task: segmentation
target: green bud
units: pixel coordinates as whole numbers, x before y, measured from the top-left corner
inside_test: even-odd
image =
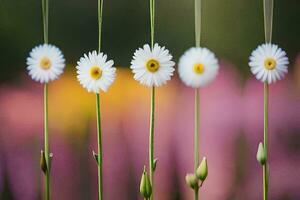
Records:
[[[202,183],[204,182],[208,174],[208,168],[207,161],[206,157],[204,157],[201,162],[199,166],[196,171],[196,175],[198,179],[202,181]]]
[[[262,142],[260,142],[258,147],[257,156],[256,155],[257,159],[257,160],[261,165],[265,165],[267,160],[266,153],[266,152],[263,146]]]
[[[142,196],[146,199],[150,198],[152,193],[152,188],[151,184],[150,179],[147,172],[146,173],[145,165],[144,168],[140,184],[140,192]]]
[[[198,181],[197,177],[193,174],[187,174],[185,178],[187,184],[190,188],[195,189],[198,187]]]

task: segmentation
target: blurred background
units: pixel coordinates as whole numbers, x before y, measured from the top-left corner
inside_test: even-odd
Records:
[[[220,59],[221,67],[220,73],[216,81],[201,91],[201,156],[208,156],[209,176],[200,192],[201,199],[214,200],[246,200],[261,199],[261,168],[256,159],[256,151],[259,142],[263,140],[263,85],[252,77],[247,64],[248,57],[253,49],[264,41],[263,24],[263,9],[261,0],[203,0],[203,8],[202,45],[214,51]],[[31,48],[42,43],[42,28],[41,5],[40,0],[0,0],[0,167],[0,200],[33,200],[42,199],[43,181],[39,166],[40,151],[43,147],[43,89],[41,85],[31,80],[27,75],[25,61]],[[97,48],[97,0],[82,1],[78,0],[50,0],[50,9],[49,40],[64,52],[67,63],[66,73],[57,81],[50,84],[50,141],[54,159],[52,170],[52,197],[56,200],[76,199],[97,199],[97,178],[96,165],[91,152],[96,149],[95,110],[95,97],[84,90],[77,82],[75,68],[77,59],[84,53]],[[129,68],[131,57],[135,49],[148,42],[150,34],[148,1],[144,0],[104,1],[103,49],[115,62],[118,68],[117,80],[107,93],[102,94],[102,107],[104,154],[104,198],[111,200],[122,199],[134,200],[141,199],[139,195],[139,183],[143,168],[148,162],[148,127],[150,104],[150,91],[135,82]],[[286,79],[270,86],[270,200],[300,200],[300,194],[300,61],[300,29],[299,0],[275,0],[273,41],[288,53],[290,60],[289,73]],[[193,192],[185,185],[185,174],[193,171],[193,90],[184,86],[176,76],[165,86],[157,90],[155,139],[155,155],[159,160],[155,179],[156,183],[155,194],[157,200],[191,200]],[[194,31],[193,0],[165,0],[156,2],[156,41],[170,49],[176,61],[185,50],[194,45]]]

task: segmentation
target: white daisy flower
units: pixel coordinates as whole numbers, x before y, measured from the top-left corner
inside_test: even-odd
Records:
[[[285,52],[280,48],[276,45],[272,44],[263,44],[259,46],[252,53],[250,57],[250,60],[249,65],[251,69],[251,72],[255,75],[257,79],[263,82],[270,84],[282,79],[288,71],[288,66],[289,62]]]
[[[56,46],[48,44],[42,44],[32,49],[27,60],[27,69],[32,79],[41,83],[47,83],[56,79],[62,74],[65,66],[65,61],[64,57],[62,53]]]
[[[179,61],[178,68],[179,75],[182,81],[188,86],[195,88],[203,87],[205,86],[214,80],[217,75],[219,68],[218,61],[213,52],[212,52],[206,48],[197,47],[193,47],[189,49],[181,56],[181,57]]]
[[[77,62],[77,77],[81,85],[90,92],[99,93],[101,89],[102,91],[106,92],[115,79],[116,75],[116,68],[112,67],[114,63],[112,59],[107,61],[107,55],[102,53],[98,53],[95,51],[92,52],[89,52],[87,56],[85,53],[83,57],[81,57],[79,62]]]
[[[135,51],[133,58],[131,62],[131,68],[134,74],[134,79],[138,81],[143,85],[150,87],[154,86],[158,87],[164,84],[169,80],[170,80],[172,75],[175,70],[174,68],[175,62],[171,61],[172,56],[169,52],[165,47],[160,47],[157,43],[152,50],[149,45],[145,44],[143,47]]]

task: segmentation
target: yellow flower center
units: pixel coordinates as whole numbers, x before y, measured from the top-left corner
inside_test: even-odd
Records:
[[[153,73],[157,71],[158,71],[159,67],[160,67],[159,62],[153,59],[151,59],[147,61],[146,66],[146,67],[148,71]]]
[[[96,66],[92,66],[94,67],[91,67],[90,71],[90,75],[93,79],[97,80],[101,78],[102,74],[102,69],[101,71],[100,67]]]
[[[43,57],[40,62],[40,67],[45,70],[48,70],[51,66],[52,63],[51,62],[49,58],[45,57]]]
[[[272,58],[268,58],[264,61],[264,65],[265,69],[269,70],[273,70],[276,66],[277,65],[276,61]]]
[[[204,72],[205,68],[203,64],[199,63],[198,63],[194,65],[193,70],[194,72],[198,74],[202,74]]]

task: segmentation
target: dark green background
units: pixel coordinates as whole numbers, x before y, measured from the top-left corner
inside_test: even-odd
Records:
[[[231,62],[245,75],[249,74],[247,66],[248,57],[252,49],[264,41],[263,24],[263,5],[262,0],[203,0],[202,44],[214,51],[218,56]],[[0,41],[1,69],[0,78],[1,82],[8,80],[17,80],[19,76],[25,69],[25,60],[32,47],[42,42],[42,31],[41,0],[0,0]],[[60,47],[64,53],[69,67],[74,66],[77,60],[83,53],[97,48],[97,0],[84,1],[80,0],[50,0],[50,17],[49,32],[50,42]],[[149,13],[147,0],[106,0],[104,4],[103,49],[115,62],[119,66],[129,66],[132,54],[136,48],[149,41]],[[194,19],[193,0],[156,0],[156,41],[168,47],[177,60],[180,54],[194,44]],[[300,39],[300,15],[300,0],[275,0],[274,18],[273,41],[287,51],[292,62],[299,51]]]

